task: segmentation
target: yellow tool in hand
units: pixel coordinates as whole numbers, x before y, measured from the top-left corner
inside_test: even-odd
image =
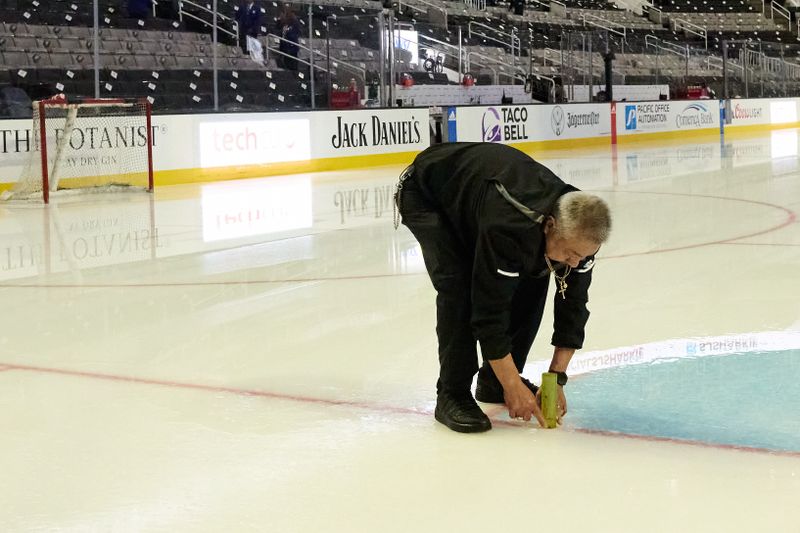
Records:
[[[546,372],[542,374],[541,397],[541,407],[543,416],[545,420],[546,428],[553,428],[557,427],[557,401],[558,397],[557,384],[557,377],[556,373]]]

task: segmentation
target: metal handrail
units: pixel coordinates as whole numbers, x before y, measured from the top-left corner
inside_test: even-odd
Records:
[[[707,28],[693,23],[688,20],[684,19],[673,19],[677,22],[682,23],[682,25],[690,28],[700,30],[696,33],[707,33]]]
[[[627,28],[625,25],[613,22],[603,18],[591,14],[583,13],[582,18],[585,27],[587,23],[593,26],[599,27],[623,37],[623,39],[627,40]],[[595,19],[601,21],[603,24],[596,22],[586,19]],[[615,26],[622,29],[616,29]]]
[[[214,15],[214,11],[204,6],[198,4],[189,0],[181,0],[179,3],[179,20],[183,21],[183,16],[187,16],[201,22],[208,24],[210,22],[204,19],[199,16],[184,10],[182,5],[186,4],[190,5],[213,16]],[[217,23],[217,30],[227,34],[235,38],[239,36],[234,32],[221,27]],[[216,17],[225,21],[232,21],[233,19],[217,12]]]
[[[737,69],[743,72],[745,67],[744,66],[737,63],[733,60],[732,59],[728,59],[727,64],[729,66],[735,67]]]
[[[182,13],[186,13],[183,9],[183,4],[188,4],[200,10],[213,15],[214,11],[207,7],[196,3],[190,0],[181,0],[179,3],[179,18]],[[217,17],[224,20],[231,21],[235,22],[233,17],[229,17],[221,13],[217,12]]]
[[[628,2],[627,0],[615,0],[614,3],[618,7],[622,7],[627,10],[629,11],[633,11],[634,9]]]
[[[523,69],[519,67],[482,54],[478,52],[467,52],[466,59],[467,70],[469,70],[470,62],[470,57],[474,55],[485,60],[511,69],[515,71],[510,74],[504,72],[501,74],[507,77],[520,79],[524,82],[526,80],[527,74]],[[492,67],[484,64],[483,66],[494,71]],[[497,74],[495,74],[496,78],[495,82],[497,85]]]
[[[279,42],[283,41],[296,46],[299,48],[309,52],[313,51],[311,48],[299,42],[292,41],[281,36],[271,33],[267,33],[263,37],[268,47],[270,46],[270,40],[273,40]],[[314,67],[323,70],[327,71],[320,66],[314,63]],[[277,51],[283,55],[287,55],[279,50]],[[294,55],[288,54],[288,56],[292,57],[296,57]],[[297,57],[298,61],[303,61],[298,57]]]
[[[417,34],[418,39],[420,38],[445,48],[442,53],[447,56],[456,58],[458,63],[458,71],[459,79],[461,78],[462,70],[463,48],[460,46],[462,41],[461,36],[461,29],[459,26],[459,45],[457,46],[434,38],[421,33]],[[448,53],[445,49],[453,49],[456,53]],[[419,45],[423,44],[427,45],[427,43],[420,43],[419,41],[415,44]]]
[[[776,2],[771,2],[771,13],[773,21],[774,23],[775,19],[775,11],[787,20],[787,30],[791,31],[791,15],[790,11]]]
[[[788,69],[792,77],[796,77],[800,72],[800,65],[788,62],[784,59],[775,57],[767,56],[765,53],[753,50],[744,49],[744,61],[745,65],[758,67],[770,74],[779,74],[784,72],[784,70]],[[741,69],[744,67],[733,62],[733,65]]]
[[[457,59],[459,64],[459,78],[462,73],[461,70],[461,62],[463,55],[463,51],[460,47],[435,39],[418,32],[417,37],[439,44],[447,48],[453,48],[459,52],[456,54],[447,52],[446,50],[442,50],[441,53],[446,56]],[[418,46],[426,44],[421,42],[418,40],[413,40],[406,38],[403,39]],[[490,67],[481,63],[477,63],[479,66],[489,68],[495,70]]]
[[[645,38],[645,44],[646,48],[653,48],[664,51],[687,60],[687,68],[688,64],[692,57],[692,47],[685,45],[682,46],[672,42],[663,40],[655,36],[647,35]],[[706,53],[705,64],[706,62],[706,70],[711,70],[713,64],[714,68],[722,69],[724,62],[722,58]],[[742,69],[743,67],[734,63],[730,63],[737,68]]]
[[[521,57],[521,40],[516,33],[509,33],[476,21],[470,21],[468,25],[468,35],[471,39],[473,32],[472,27],[475,26],[487,29],[501,35],[510,37],[510,43],[476,31],[476,35],[482,38],[496,42],[504,46],[508,46],[510,44],[512,56],[517,57]]]
[[[673,29],[678,30],[682,29],[688,32],[701,37],[704,38],[705,44],[705,48],[708,49],[708,39],[707,28],[698,25],[690,22],[684,19],[678,19],[674,18],[670,20],[673,24]]]
[[[522,68],[513,64],[507,63],[499,59],[488,56],[479,52],[471,51],[467,52],[468,57],[473,55],[481,58],[487,61],[489,61],[514,70],[516,74],[516,72],[520,72],[526,75],[528,74]]]
[[[712,55],[708,55],[706,59],[707,69],[711,70],[712,62],[714,67],[719,69],[723,69],[724,61],[723,59]],[[730,65],[741,70],[743,67],[735,63],[729,62]]]
[[[469,8],[481,11],[486,11],[486,4],[487,4],[486,0],[464,0],[464,2]]]
[[[442,55],[460,60],[460,56],[457,54],[451,53],[445,50],[437,50],[435,51],[442,54]],[[422,43],[408,39],[403,39],[413,44],[419,46],[424,43]],[[427,36],[420,34],[419,33],[418,36],[423,38]],[[456,48],[458,47],[453,47]]]
[[[650,22],[654,22],[657,24],[662,24],[664,21],[664,10],[659,7],[657,7],[651,2],[643,2],[641,5],[647,7],[647,18]],[[656,14],[655,20],[650,14],[651,12]],[[644,15],[644,10],[642,12]]]
[[[328,59],[328,55],[319,50],[313,49],[301,43],[292,41],[271,33],[264,36],[267,40],[272,39],[279,42],[282,41],[295,45],[310,53],[313,52],[316,56],[320,56],[321,58]],[[336,67],[342,65],[361,74],[366,80],[366,69],[338,59],[331,57],[330,60],[334,65]],[[328,73],[328,70],[314,63],[314,67]],[[278,51],[280,54],[287,55],[285,53]]]
[[[652,47],[666,51],[684,58],[689,56],[689,45],[682,46],[669,42],[652,35],[647,35],[645,38],[645,48]],[[650,40],[655,40],[657,44],[652,44]]]
[[[325,68],[315,63],[313,66],[310,62],[288,53],[279,50],[271,47],[268,40],[265,47],[267,54],[265,59],[269,62],[269,54],[274,53],[286,57],[294,59],[298,62],[308,66],[326,73],[329,71]]]
[[[448,14],[447,9],[443,7],[427,0],[410,0],[417,3],[422,4],[443,13],[444,19],[445,29],[449,28],[448,23]],[[426,12],[426,11],[410,3],[409,4],[409,0],[399,0],[398,4],[398,8],[402,13],[402,7],[404,3],[409,7],[418,11],[419,12]]]
[[[594,73],[592,65],[591,58],[587,60],[584,56],[584,54],[575,54],[573,57],[578,59],[578,65],[565,65],[563,59],[563,51],[546,47],[543,49],[546,54],[553,53],[557,55],[558,59],[558,64],[562,69],[567,68],[592,76]],[[621,76],[625,76],[625,70],[616,67],[612,67],[612,72],[620,75]],[[548,59],[555,64],[556,62],[551,58],[543,56],[543,59]]]
[[[555,79],[545,75],[536,73],[531,73],[529,77],[534,77],[544,79],[550,82],[551,87],[550,88],[550,95],[554,100],[555,94],[555,88],[556,84]]]
[[[459,50],[459,46],[448,43],[426,35],[422,33],[418,33],[418,38],[422,38],[426,40],[436,44],[447,48],[451,48]],[[423,43],[416,42],[418,45]]]
[[[269,61],[269,52],[293,59],[309,67],[310,74],[313,78],[313,68],[325,73],[330,73],[330,71],[321,65],[307,61],[296,56],[282,51],[271,46],[270,39],[278,41],[285,41],[296,45],[306,50],[327,58],[327,56],[318,50],[313,50],[306,46],[273,34],[266,34],[265,39],[266,43],[265,47],[266,53],[266,60]],[[339,63],[356,71],[361,74],[362,85],[366,88],[366,70],[345,62],[340,62],[334,59],[330,59],[333,66],[338,68]],[[332,90],[331,86],[328,90]]]
[[[493,67],[489,65],[485,65],[480,63],[475,63],[478,65],[482,68],[490,69],[493,73],[494,85],[499,85],[499,78],[497,70]],[[466,69],[467,71],[472,70],[469,68],[469,64],[467,64]],[[467,54],[467,62],[469,59],[469,54]]]
[[[544,53],[542,57],[544,61],[550,60],[554,65],[556,62],[553,58],[549,57],[549,54],[552,53],[556,55],[557,61],[558,66],[563,69],[564,65],[562,57],[562,51],[554,49],[547,47],[543,48]],[[574,69],[584,74],[593,74],[580,65],[574,67]]]

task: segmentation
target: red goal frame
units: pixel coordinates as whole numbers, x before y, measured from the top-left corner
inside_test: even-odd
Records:
[[[152,105],[148,99],[124,99],[86,98],[69,100],[63,97],[56,97],[38,101],[39,121],[39,131],[41,147],[40,152],[41,158],[43,199],[45,204],[49,204],[50,196],[47,144],[46,113],[48,107],[66,107],[70,105],[104,105],[137,104],[143,105],[146,113],[147,160],[148,184],[147,191],[152,192],[154,186],[153,169],[152,112]]]

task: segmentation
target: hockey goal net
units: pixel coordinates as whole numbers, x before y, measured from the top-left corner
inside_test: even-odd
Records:
[[[87,99],[69,102],[64,97],[34,102],[30,155],[18,180],[11,189],[3,194],[4,199],[42,201],[49,203],[51,196],[62,191],[80,192],[85,191],[143,190],[152,191],[153,183],[151,107],[148,100],[103,99]]]

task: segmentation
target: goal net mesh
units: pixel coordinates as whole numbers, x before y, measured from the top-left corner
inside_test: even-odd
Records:
[[[93,101],[86,103],[73,103],[51,100],[34,104],[30,155],[17,182],[5,195],[6,199],[45,199],[58,191],[83,191],[139,188],[151,190],[152,184],[148,129],[148,107],[145,101]],[[48,194],[43,193],[46,186]]]

